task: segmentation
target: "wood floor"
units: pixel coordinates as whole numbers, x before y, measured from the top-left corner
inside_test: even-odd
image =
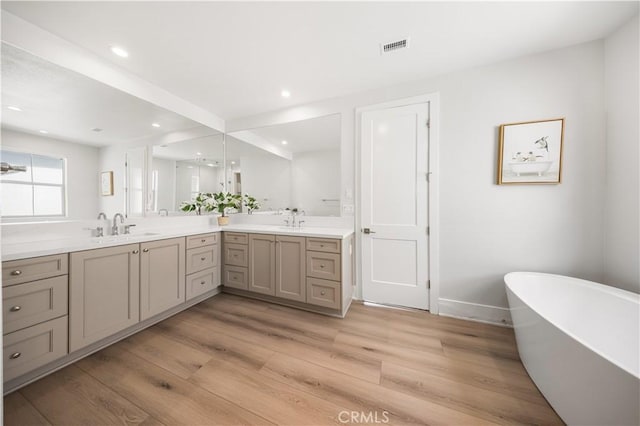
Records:
[[[426,313],[382,308],[354,304],[345,319],[332,318],[229,295],[219,295],[5,397],[5,425],[105,425],[128,424],[155,425],[211,425],[266,424],[309,425],[361,423],[471,425],[482,424],[563,424],[527,375],[518,357],[512,329],[498,327],[435,316]]]

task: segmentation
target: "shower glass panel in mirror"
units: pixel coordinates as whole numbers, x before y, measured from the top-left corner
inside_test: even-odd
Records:
[[[101,210],[111,217],[117,212],[132,216],[142,216],[149,207],[149,175],[147,167],[152,145],[186,139],[188,135],[217,133],[200,124],[83,75],[57,65],[10,45],[2,43],[2,115],[2,163],[1,187],[2,222],[95,219]],[[101,186],[101,176],[107,176],[106,187]],[[130,167],[125,170],[125,158]]]
[[[230,192],[238,194],[248,194],[256,198],[260,206],[253,214],[282,214],[294,210],[315,216],[340,216],[340,184],[341,156],[340,152],[341,132],[341,117],[339,113],[322,117],[228,133],[226,140],[226,169],[227,187]]]
[[[151,183],[150,188],[151,210],[155,212],[178,212],[182,202],[189,202],[195,199],[198,193],[210,193],[224,191],[224,150],[223,135],[219,133],[211,135],[173,143],[154,146],[151,170]]]

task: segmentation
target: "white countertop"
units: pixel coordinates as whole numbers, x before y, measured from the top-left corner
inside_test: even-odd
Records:
[[[152,229],[142,230],[126,235],[98,237],[79,237],[11,243],[2,242],[2,261],[7,261],[42,256],[110,247],[185,236],[224,231],[231,232],[244,232],[287,235],[327,238],[343,239],[354,233],[354,229],[340,228],[308,227],[296,228],[271,225],[243,224],[239,225],[228,225],[223,227],[213,226],[204,226],[184,228],[174,228],[163,230]]]

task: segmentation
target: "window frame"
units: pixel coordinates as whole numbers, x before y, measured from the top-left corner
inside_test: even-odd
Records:
[[[67,172],[68,167],[66,158],[45,153],[43,154],[23,151],[18,149],[8,148],[1,148],[0,152],[8,152],[16,154],[28,155],[30,158],[30,169],[33,169],[33,156],[47,157],[53,159],[62,161],[62,183],[58,184],[34,182],[33,177],[33,171],[31,174],[31,179],[29,182],[13,180],[5,177],[11,175],[5,175],[0,181],[0,183],[8,183],[16,185],[23,185],[32,187],[31,205],[32,211],[35,212],[35,192],[34,187],[54,187],[61,188],[61,201],[62,213],[58,214],[36,215],[37,214],[25,215],[4,215],[3,213],[1,217],[3,222],[19,222],[40,221],[44,219],[49,219],[58,220],[68,218]]]

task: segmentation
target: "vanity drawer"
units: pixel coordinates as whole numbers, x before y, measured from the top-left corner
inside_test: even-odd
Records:
[[[225,243],[224,248],[224,264],[228,265],[246,267],[248,267],[248,246],[246,245]]]
[[[188,275],[186,278],[186,300],[188,300],[219,287],[219,267],[217,266],[194,274]]]
[[[229,266],[225,265],[224,270],[224,277],[223,284],[227,287],[248,290],[248,268],[244,267]]]
[[[207,234],[201,234],[193,236],[188,236],[186,239],[186,248],[188,249],[197,248],[210,245],[217,244],[218,242],[219,233],[211,233]]]
[[[306,299],[307,303],[319,306],[336,309],[340,309],[340,302],[341,286],[338,282],[312,278],[307,278]]]
[[[332,239],[316,238],[311,238],[307,237],[306,244],[307,250],[324,252],[337,253],[341,253],[341,240]]]
[[[9,333],[58,317],[68,314],[68,275],[56,277],[9,287],[3,290],[3,314],[4,334]]]
[[[224,242],[227,243],[244,244],[248,244],[248,235],[249,234],[245,233],[224,232]]]
[[[2,262],[2,283],[3,287],[21,283],[63,275],[68,273],[68,254],[65,254],[39,257],[12,261]]]
[[[307,276],[317,278],[336,281],[340,281],[341,273],[341,260],[339,254],[307,251]]]
[[[67,354],[68,338],[68,316],[55,319],[5,335],[3,339],[3,353],[4,381],[10,380],[55,360]]]
[[[214,245],[205,247],[186,250],[186,273],[189,274],[201,271],[218,265],[219,250],[217,245]]]

